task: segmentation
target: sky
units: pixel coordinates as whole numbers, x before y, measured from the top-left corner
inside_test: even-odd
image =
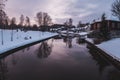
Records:
[[[10,18],[12,17],[16,17],[18,22],[19,22],[19,18],[22,13],[25,16],[29,16],[31,20],[31,23],[35,23],[35,17],[37,12],[47,12],[51,17],[54,23],[58,23],[61,24],[63,23],[70,18],[74,19],[73,20],[73,24],[75,24],[75,25],[80,21],[82,21],[84,23],[88,22],[92,22],[95,18],[96,19],[100,18],[103,13],[106,13],[107,17],[111,17],[111,7],[112,3],[116,0],[8,0],[6,3],[6,5],[5,10],[7,14]]]

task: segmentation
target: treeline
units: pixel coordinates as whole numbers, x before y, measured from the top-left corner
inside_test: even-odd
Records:
[[[52,26],[36,26],[38,25],[29,26],[25,27],[27,26],[15,25],[1,25],[0,23],[0,29],[10,29],[8,30],[15,29],[20,29],[22,31],[30,30],[41,31],[50,31],[50,28],[54,27]]]
[[[46,13],[42,12],[38,12],[36,15],[35,20],[37,24],[38,22],[38,25],[36,24],[31,25],[31,21],[29,17],[28,16],[24,17],[24,15],[21,15],[19,19],[19,23],[17,24],[16,18],[14,16],[11,20],[2,9],[1,11],[0,9],[0,13],[2,13],[0,16],[1,16],[0,19],[0,29],[14,29],[29,30],[48,30],[49,27],[52,26],[52,20],[50,16]]]
[[[19,24],[17,21],[15,17],[12,17],[10,20],[9,15],[8,17],[4,10],[5,4],[5,2],[8,0],[0,0],[0,29],[14,29],[29,30],[44,30],[50,27],[51,25],[52,27],[52,20],[49,14],[44,12],[40,12],[36,13],[35,20],[35,22],[38,24],[35,24],[31,23],[31,21],[29,17],[28,16],[24,16],[23,13],[19,18]]]

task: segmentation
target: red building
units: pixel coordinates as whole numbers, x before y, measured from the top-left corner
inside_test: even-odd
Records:
[[[120,21],[110,20],[105,20],[106,26],[106,28],[107,26],[110,31],[113,30],[120,30]],[[102,24],[102,22],[100,21],[98,21],[91,24],[91,30],[100,30],[100,28]]]

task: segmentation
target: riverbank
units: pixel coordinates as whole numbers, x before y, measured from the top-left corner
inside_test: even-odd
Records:
[[[100,58],[99,59],[96,55],[92,55],[95,53],[89,52],[90,51],[86,48],[86,44],[83,43],[81,44],[78,43],[78,39],[76,38],[72,38],[72,48],[65,44],[67,44],[68,43],[64,41],[64,38],[60,38],[62,39],[50,39],[34,45],[29,46],[25,48],[15,52],[3,58],[0,59],[1,63],[0,67],[2,67],[1,71],[3,72],[0,72],[8,75],[4,75],[0,76],[5,78],[3,79],[16,80],[25,80],[23,79],[30,80],[71,80],[105,80],[109,78],[111,80],[116,80],[116,76],[118,80],[120,79],[120,72],[113,66],[107,63],[104,59]],[[42,47],[44,46],[45,48]],[[113,71],[115,72],[110,72]],[[92,75],[91,73],[92,71]],[[110,74],[110,78],[109,76]],[[119,75],[116,75],[117,74]]]
[[[115,38],[117,39],[114,39],[107,41],[101,43],[96,45],[97,44],[94,44],[92,40],[88,39],[86,39],[86,41],[88,44],[88,48],[92,49],[92,50],[96,51],[96,54],[100,54],[99,55],[104,57],[104,58],[108,60],[113,64],[116,65],[120,70],[120,54],[119,53],[120,49],[119,51],[120,43],[119,45],[120,39],[120,38]]]
[[[58,35],[55,33],[46,32],[34,31],[26,31],[26,32],[18,30],[19,31],[15,30],[11,31],[12,30],[0,30],[1,31],[0,36],[0,54],[2,54],[14,49],[18,49],[17,48],[25,46],[31,44],[42,41],[46,39],[52,38],[53,37]],[[12,35],[13,33],[13,37]]]

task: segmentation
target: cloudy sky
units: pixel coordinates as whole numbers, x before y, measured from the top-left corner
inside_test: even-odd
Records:
[[[111,15],[111,4],[116,0],[9,0],[6,2],[6,6],[5,9],[8,15],[8,16],[12,17],[16,17],[18,19],[22,13],[23,14],[28,16],[31,18],[31,22],[34,23],[36,13],[42,11],[40,12],[45,12],[49,13],[49,14],[52,18],[54,23],[61,23],[65,22],[68,18],[72,18],[74,22],[74,24],[77,24],[79,20],[83,22],[90,22],[94,19],[98,19],[102,14],[103,13],[105,12],[109,18]]]

